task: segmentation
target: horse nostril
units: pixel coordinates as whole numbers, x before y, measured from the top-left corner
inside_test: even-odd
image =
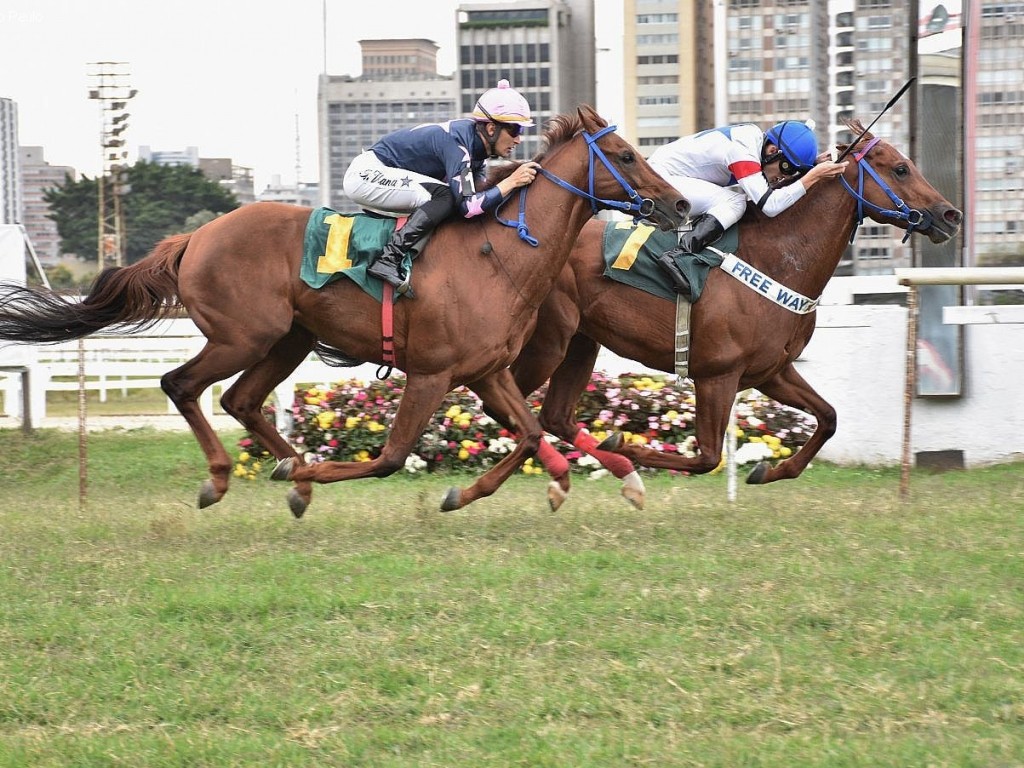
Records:
[[[679,199],[676,203],[675,207],[677,212],[680,216],[685,218],[688,214],[692,205],[688,201],[684,199]]]
[[[963,216],[962,212],[954,208],[950,208],[945,212],[944,217],[945,221],[951,225],[958,226],[962,223]]]

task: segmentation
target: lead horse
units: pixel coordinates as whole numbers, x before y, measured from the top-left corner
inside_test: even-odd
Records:
[[[295,481],[287,499],[293,515],[301,517],[311,500],[311,483],[385,476],[399,470],[448,391],[465,384],[517,431],[518,447],[465,490],[450,489],[441,507],[454,510],[493,492],[540,446],[541,429],[507,369],[524,343],[533,316],[564,265],[578,233],[598,207],[614,207],[653,219],[665,230],[676,228],[689,206],[590,106],[582,105],[574,115],[557,115],[543,133],[548,149],[540,159],[541,174],[519,199],[519,226],[505,227],[486,216],[446,222],[436,230],[415,267],[416,300],[399,300],[393,307],[394,364],[408,375],[404,393],[381,454],[372,460],[307,464],[260,413],[266,397],[315,347],[351,361],[384,362],[382,306],[353,282],[343,278],[314,291],[300,279],[304,231],[312,209],[268,202],[242,207],[190,233],[167,238],[136,264],[102,271],[82,302],[70,302],[50,291],[6,284],[0,292],[0,340],[44,344],[82,337],[109,327],[139,331],[184,308],[206,338],[206,345],[194,358],[163,376],[160,385],[188,423],[207,458],[209,477],[200,488],[199,507],[218,502],[228,490],[233,462],[197,404],[201,393],[217,382],[241,374],[220,399],[222,406],[280,460],[274,476]]]
[[[587,222],[557,282],[539,310],[537,326],[511,369],[522,392],[531,393],[550,378],[538,419],[546,431],[592,454],[624,481],[623,496],[642,508],[644,488],[628,459],[642,466],[702,474],[719,466],[726,429],[737,391],[753,387],[782,404],[810,413],[818,422],[812,435],[799,451],[776,465],[760,462],[747,477],[747,484],[761,484],[798,477],[837,428],[836,411],[800,376],[793,363],[812,337],[816,313],[797,314],[773,302],[720,269],[712,269],[700,299],[691,307],[689,369],[696,396],[695,432],[699,448],[694,458],[627,443],[618,432],[599,445],[580,430],[575,418],[576,402],[591,378],[600,344],[622,357],[665,372],[675,371],[675,303],[604,277],[602,247],[605,221]],[[848,123],[857,136],[844,177],[819,184],[797,205],[773,219],[750,208],[741,223],[737,256],[774,281],[815,300],[820,296],[864,216],[924,235],[937,244],[956,236],[963,214],[930,185],[912,161],[888,143],[865,131],[858,121]],[[562,462],[547,466],[552,479],[548,501],[557,509],[569,491],[568,467]]]

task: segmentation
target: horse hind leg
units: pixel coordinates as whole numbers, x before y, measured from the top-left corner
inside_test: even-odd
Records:
[[[224,380],[241,371],[254,362],[252,350],[240,350],[230,345],[208,342],[196,356],[181,366],[165,374],[161,379],[161,388],[174,404],[188,424],[207,460],[209,477],[201,486],[198,503],[199,508],[206,508],[222,499],[228,489],[233,462],[211,425],[203,414],[198,401],[200,394],[217,382]]]
[[[287,377],[302,361],[313,347],[314,336],[304,329],[293,327],[289,334],[276,343],[266,358],[247,369],[223,395],[221,401],[224,410],[238,421],[279,461],[287,457],[293,457],[300,460],[295,450],[263,415],[262,407],[271,391]],[[288,494],[289,508],[295,518],[301,518],[311,501],[312,485],[309,481],[297,481]],[[279,404],[281,408],[291,404]]]
[[[796,453],[773,466],[762,460],[751,472],[745,481],[749,484],[764,484],[784,479],[793,479],[800,475],[823,446],[835,433],[837,426],[837,416],[834,408],[826,401],[806,382],[793,365],[789,364],[774,377],[758,386],[760,392],[782,404],[808,413],[816,419],[816,425],[811,437]]]

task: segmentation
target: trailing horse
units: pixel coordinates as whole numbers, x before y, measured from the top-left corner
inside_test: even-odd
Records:
[[[227,493],[233,462],[198,406],[199,394],[217,382],[241,374],[221,398],[221,405],[280,460],[273,477],[295,481],[287,499],[294,516],[302,516],[311,499],[311,483],[386,476],[399,470],[448,391],[465,384],[518,432],[519,446],[466,490],[450,489],[441,506],[455,509],[492,492],[539,448],[541,429],[506,368],[522,347],[536,310],[564,265],[576,236],[597,207],[614,207],[651,218],[666,230],[675,228],[689,207],[653,169],[587,105],[554,119],[544,133],[548,147],[537,180],[519,196],[520,222],[508,228],[484,216],[447,222],[436,230],[415,267],[416,300],[399,300],[393,307],[393,330],[385,335],[381,303],[351,280],[341,279],[314,290],[300,278],[304,233],[312,211],[307,208],[267,202],[244,206],[190,233],[166,238],[141,262],[102,272],[82,302],[70,302],[50,291],[10,285],[0,287],[0,341],[48,343],[78,338],[112,326],[129,331],[144,328],[184,308],[208,341],[195,357],[162,378],[162,388],[188,422],[207,459],[209,476],[200,489],[199,507],[217,502]],[[307,464],[260,413],[266,397],[313,349],[353,361],[387,362],[381,339],[393,335],[395,366],[407,373],[407,384],[384,448],[374,460]]]
[[[530,393],[551,379],[538,417],[545,430],[593,455],[624,481],[623,494],[636,506],[643,506],[644,487],[627,459],[644,466],[702,474],[719,466],[726,428],[737,391],[753,387],[779,402],[810,414],[818,421],[813,435],[799,451],[774,466],[762,461],[746,480],[755,485],[798,476],[836,430],[836,411],[800,376],[793,363],[809,341],[815,328],[814,310],[799,314],[800,300],[783,307],[749,284],[757,273],[813,301],[820,296],[864,216],[925,235],[938,244],[957,235],[963,214],[930,185],[911,161],[891,145],[866,132],[858,121],[849,125],[860,136],[843,177],[818,184],[799,204],[773,219],[750,209],[740,223],[740,242],[736,255],[752,268],[743,281],[744,266],[711,270],[701,297],[690,307],[688,376],[694,381],[696,400],[695,428],[699,450],[694,458],[626,443],[616,432],[600,446],[575,421],[576,404],[592,374],[600,344],[620,356],[668,373],[675,370],[675,303],[604,277],[603,244],[606,222],[588,221],[553,289],[539,309],[537,327],[511,369],[522,392]],[[560,463],[548,468],[555,479],[548,493],[553,508],[561,504],[569,487],[567,468]]]

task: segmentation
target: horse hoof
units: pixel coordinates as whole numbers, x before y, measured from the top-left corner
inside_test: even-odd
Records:
[[[271,480],[278,481],[285,481],[289,479],[294,465],[294,459],[290,456],[279,461],[271,474]]]
[[[615,452],[622,446],[623,440],[623,436],[621,432],[613,432],[600,443],[597,447],[597,449]]]
[[[764,461],[760,461],[754,468],[747,477],[745,482],[752,485],[757,484],[762,484],[766,482],[765,478],[770,469],[770,465]]]
[[[643,510],[645,502],[646,490],[642,479],[636,470],[622,478],[622,483],[621,492],[622,496],[638,510]]]
[[[219,501],[221,497],[216,491],[212,480],[208,479],[201,486],[198,502],[198,509],[204,509]]]
[[[460,501],[461,491],[457,488],[453,487],[453,488],[448,489],[442,501],[440,509],[445,512],[454,511],[461,508]]]
[[[557,512],[568,496],[568,491],[562,488],[560,484],[556,481],[551,481],[548,487],[548,491],[547,495],[550,508],[552,512]]]
[[[645,491],[643,488],[639,489],[623,486],[621,490],[622,495],[635,509],[643,511],[645,502]]]
[[[289,491],[287,498],[288,504],[291,512],[296,519],[301,519],[306,511],[308,505],[307,501],[303,498],[295,488]]]

